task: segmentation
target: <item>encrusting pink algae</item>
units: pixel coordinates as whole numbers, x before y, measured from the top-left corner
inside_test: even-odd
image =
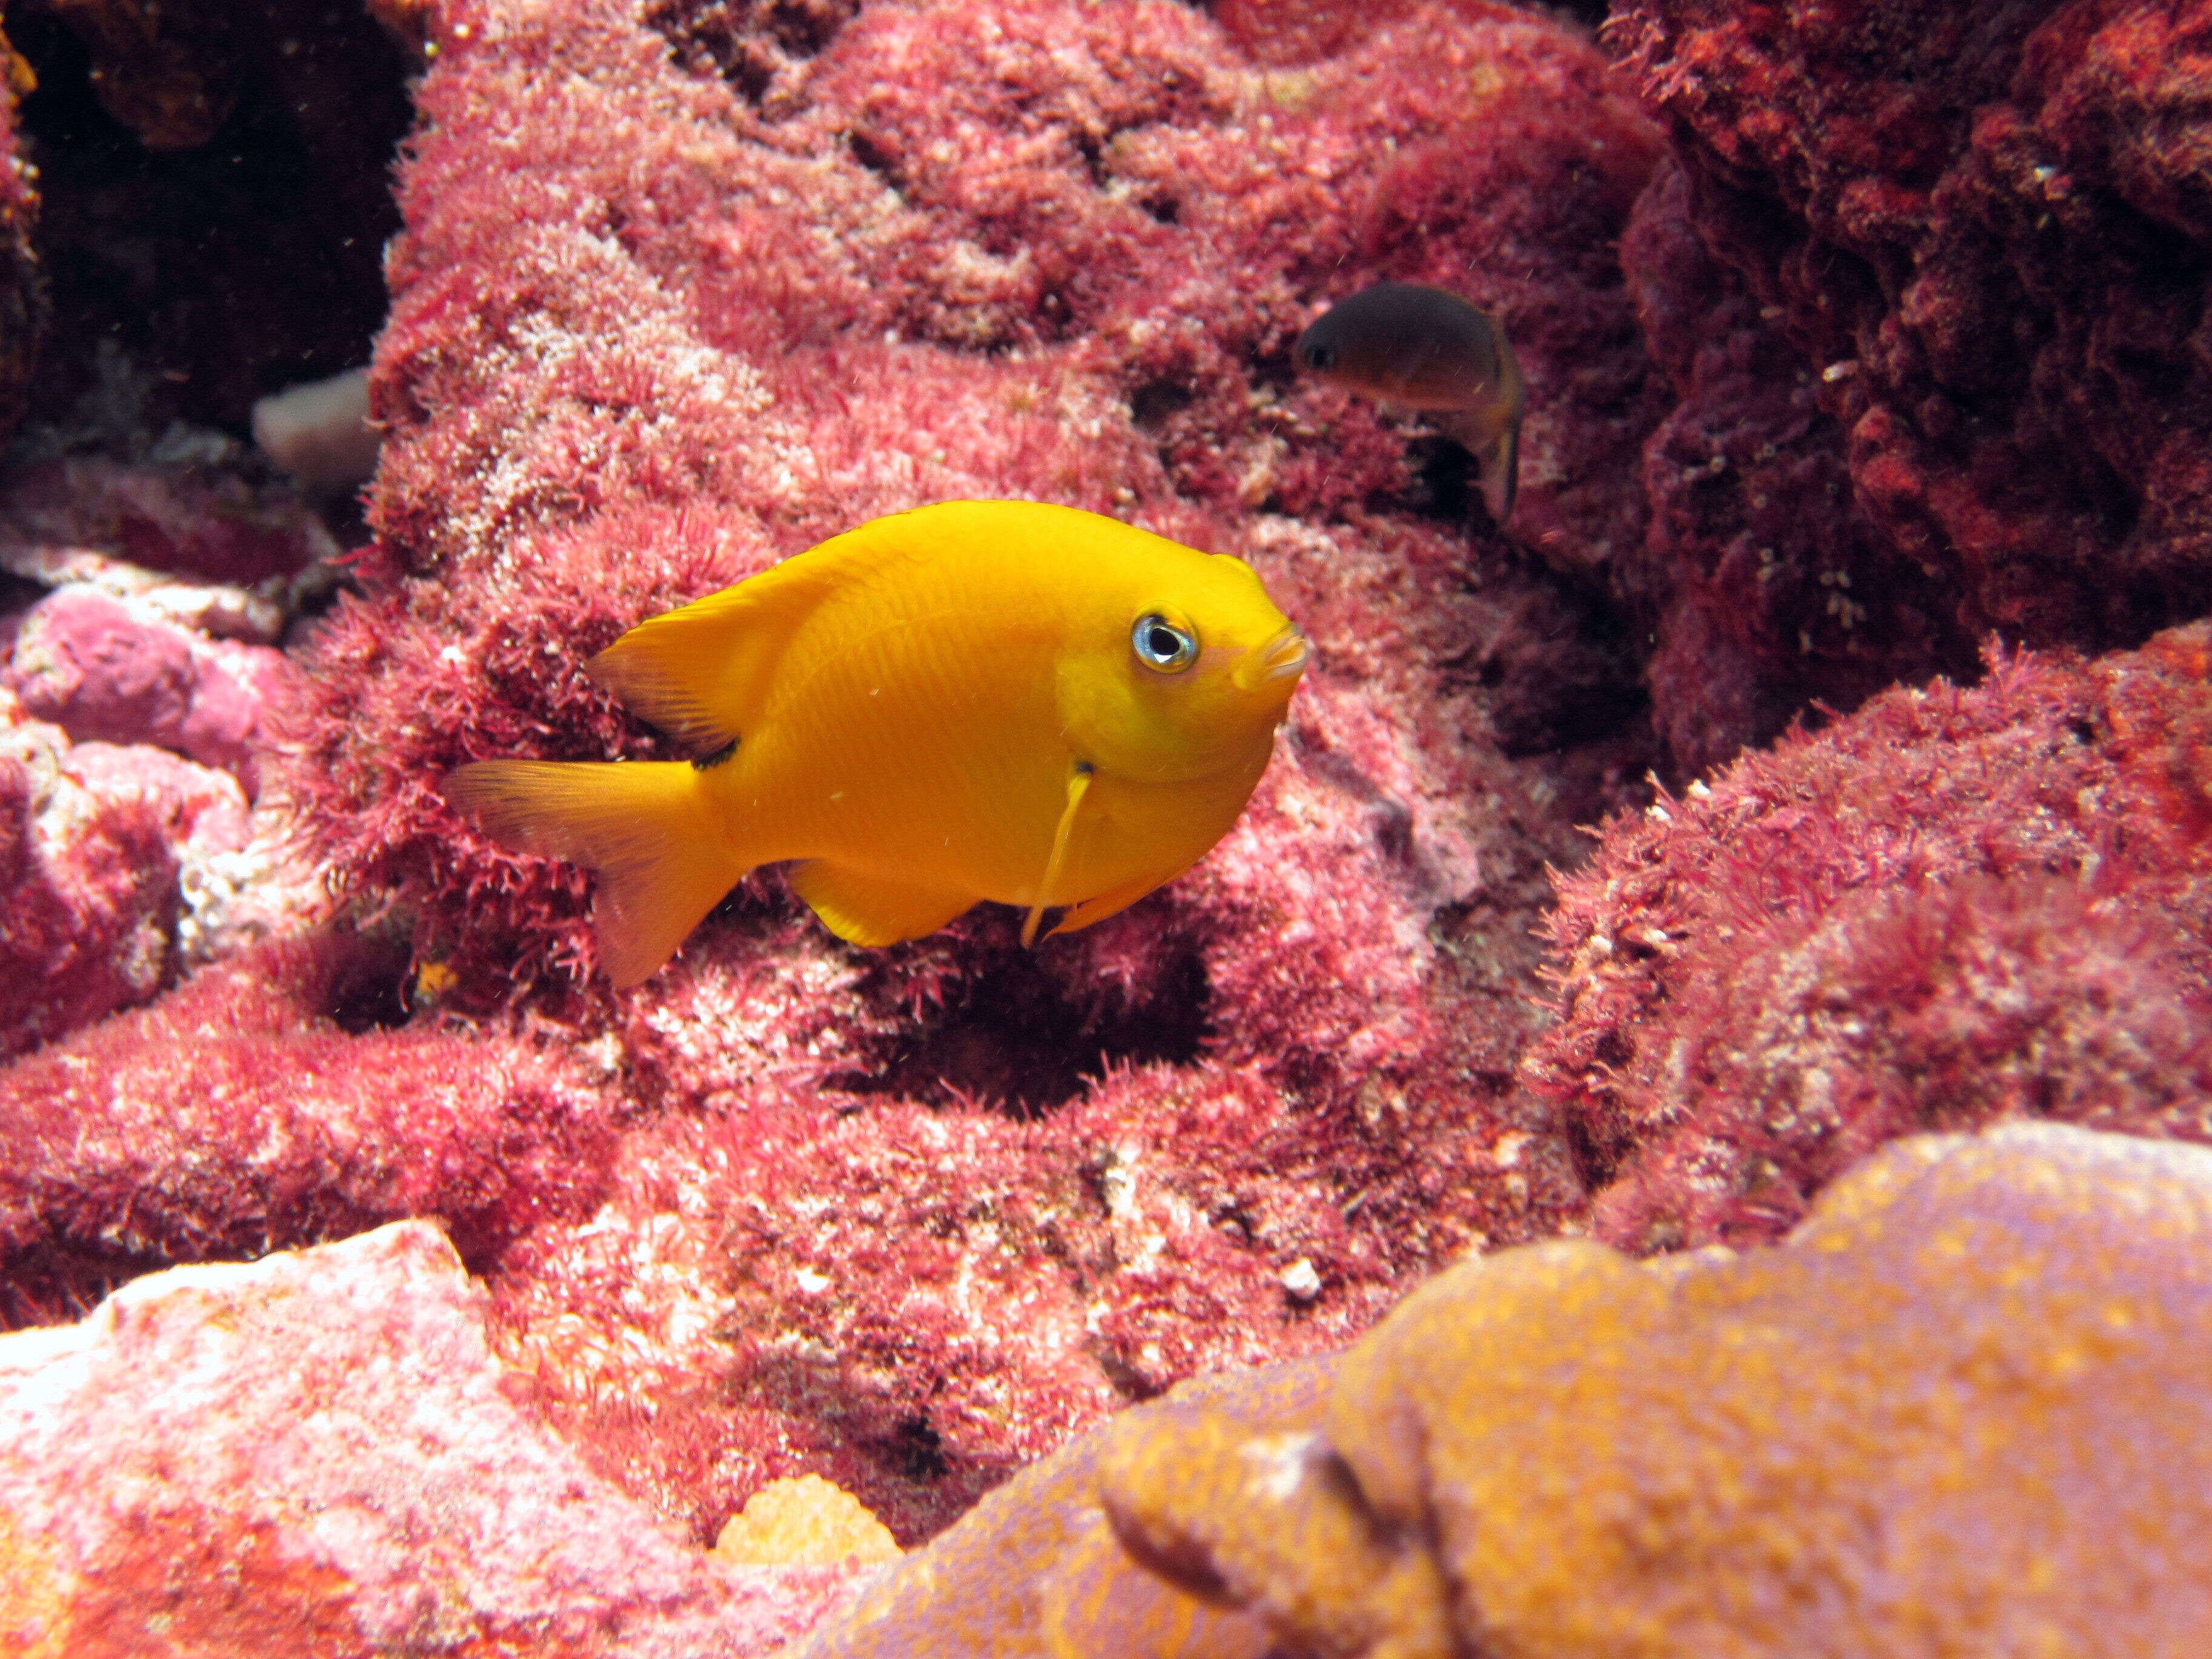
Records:
[[[0,416],[31,404],[0,478],[0,1635],[38,1655],[569,1653],[1239,1655],[2188,1655],[2202,1626],[2204,1153],[2212,1135],[2212,636],[2208,631],[2203,3],[1626,0],[1562,14],[1484,1],[392,0],[345,20],[272,0],[265,42],[209,0],[167,6],[155,35],[98,1],[10,20],[0,149]],[[659,974],[619,993],[597,971],[587,872],[501,849],[450,808],[441,781],[471,759],[676,759],[581,670],[624,629],[880,514],[959,497],[1076,505],[1249,562],[1313,653],[1249,807],[1196,867],[1092,930],[1024,950],[1009,908],[879,951],[838,944],[768,869],[744,881]],[[1447,287],[1497,316],[1528,380],[1517,501],[1504,534],[1437,432],[1301,372],[1291,343],[1326,307],[1382,280]],[[240,439],[254,396],[363,362],[379,246],[390,301],[368,374],[381,456],[361,511],[322,517]],[[910,1555],[902,1564],[745,1565],[710,1547],[763,1489],[869,1510]]]

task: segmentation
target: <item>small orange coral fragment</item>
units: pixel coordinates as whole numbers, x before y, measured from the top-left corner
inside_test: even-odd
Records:
[[[714,1553],[726,1563],[766,1565],[838,1565],[849,1560],[867,1563],[896,1560],[902,1554],[890,1532],[856,1498],[816,1474],[769,1481],[723,1527],[714,1546]]]

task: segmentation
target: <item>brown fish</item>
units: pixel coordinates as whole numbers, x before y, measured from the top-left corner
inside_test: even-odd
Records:
[[[1369,288],[1332,307],[1303,332],[1294,349],[1299,364],[1316,375],[1375,401],[1430,415],[1441,431],[1468,449],[1476,459],[1482,493],[1494,522],[1502,527],[1511,511],[1516,489],[1518,436],[1524,410],[1526,387],[1503,328],[1489,313],[1447,291],[1417,284],[1386,282]]]

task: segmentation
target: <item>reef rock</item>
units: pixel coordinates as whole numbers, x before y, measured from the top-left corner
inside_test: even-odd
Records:
[[[1765,1659],[1778,1651],[2179,1659],[2202,1643],[2212,1589],[2190,1566],[2212,1542],[2212,1152],[2040,1125],[1894,1144],[1833,1186],[1784,1245],[1637,1263],[1588,1241],[1539,1243],[1460,1266],[1429,1283],[1335,1364],[1209,1380],[1130,1412],[1026,1474],[874,1584],[800,1650],[811,1659],[928,1652],[953,1659],[1042,1651],[1121,1659],[1247,1659],[1267,1652],[1422,1659],[1490,1650],[1547,1659],[1636,1650]]]
[[[227,884],[229,868],[242,865],[252,836],[246,800],[234,778],[149,746],[71,743],[61,728],[28,718],[18,700],[0,684],[0,896],[8,921],[0,936],[0,1054],[19,1052],[115,1010],[144,1001],[173,981],[188,954],[220,921],[201,903]]]
[[[1503,5],[1410,6],[1306,69],[1261,62],[1204,12],[1155,0],[1101,8],[1046,0],[822,9],[459,1],[406,10],[431,45],[370,396],[385,437],[359,582],[306,641],[309,707],[281,781],[330,875],[361,908],[411,929],[420,1020],[557,1033],[615,1079],[629,1115],[598,1213],[550,1221],[504,1250],[494,1276],[503,1350],[538,1380],[537,1405],[605,1470],[708,1540],[764,1480],[823,1473],[911,1542],[1069,1432],[1194,1370],[1312,1352],[1348,1340],[1440,1260],[1553,1229],[1581,1200],[1547,1107],[1513,1094],[1545,859],[1570,855],[1572,823],[1619,798],[1634,672],[1582,562],[1641,538],[1634,460],[1657,406],[1613,246],[1658,144],[1586,35]],[[883,952],[839,946],[766,874],[745,884],[653,981],[618,998],[593,979],[587,874],[490,846],[443,802],[440,778],[469,758],[672,755],[580,671],[625,628],[876,514],[952,496],[1045,498],[1110,513],[1253,563],[1316,649],[1271,771],[1239,825],[1195,871],[1107,925],[1026,953],[1002,910]],[[1492,535],[1419,435],[1293,374],[1289,343],[1324,303],[1384,275],[1450,281],[1501,310],[1534,389],[1516,529],[1551,565]]]
[[[1607,35],[1672,134],[1680,171],[1662,170],[1624,251],[1646,327],[1682,398],[1647,452],[1654,569],[1638,581],[1666,618],[1653,686],[1678,757],[1694,769],[1771,733],[1806,696],[1855,701],[1889,675],[1959,669],[1966,643],[1996,629],[2018,642],[2110,650],[2202,613],[2212,579],[2212,371],[2200,346],[2212,247],[2195,112],[2202,88],[2204,8],[2039,0],[2001,4],[1903,0],[1780,9],[1737,0],[1633,0],[1615,9]],[[1682,257],[1675,228],[1687,223],[1699,257]],[[1698,676],[1710,658],[1720,669],[1709,699]]]
[[[1798,734],[1639,814],[1609,823],[1594,860],[1559,881],[1559,902],[1546,923],[1555,953],[1559,1019],[1528,1050],[1522,1078],[1564,1109],[1593,1191],[1598,1236],[1633,1249],[1771,1237],[1796,1221],[1811,1192],[1885,1139],[1918,1129],[1966,1127],[2016,1115],[2051,1115],[2150,1136],[2212,1137],[2212,623],[2197,623],[2106,658],[1992,652],[1982,684],[1893,690],[1819,735]]]
[[[517,1650],[550,1656],[744,1656],[772,1652],[813,1623],[853,1576],[846,1567],[742,1565],[714,1560],[598,1479],[523,1408],[485,1337],[485,1302],[435,1228],[404,1222],[343,1243],[248,1264],[181,1268],[137,1279],[78,1323],[0,1336],[0,1641],[14,1653],[88,1659],[280,1652],[312,1659],[418,1651]]]

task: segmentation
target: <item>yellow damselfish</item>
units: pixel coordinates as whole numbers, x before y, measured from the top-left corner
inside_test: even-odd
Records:
[[[618,988],[648,977],[745,872],[792,859],[791,884],[835,933],[858,945],[884,945],[933,932],[981,899],[1027,908],[1026,945],[1048,907],[1066,907],[1054,932],[1080,928],[1117,912],[1193,865],[1232,826],[1262,772],[1307,653],[1305,642],[1241,560],[1205,554],[1098,514],[1021,501],[951,501],[872,520],[721,592],[637,625],[586,667],[632,711],[702,751],[692,762],[605,763],[495,760],[463,765],[447,779],[447,798],[508,846],[595,867],[600,964]]]

